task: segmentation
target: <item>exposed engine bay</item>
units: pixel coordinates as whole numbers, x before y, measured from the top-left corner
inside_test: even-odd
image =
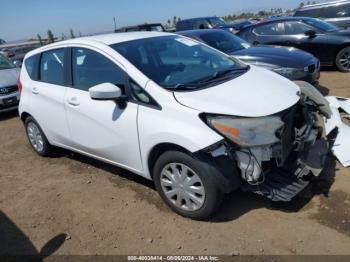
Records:
[[[238,165],[242,173],[242,179],[253,185],[261,184],[264,180],[264,174],[275,168],[280,168],[286,165],[287,159],[292,158],[296,162],[299,168],[295,171],[295,175],[299,178],[309,174],[309,171],[312,171],[313,175],[318,176],[322,169],[320,164],[319,168],[312,167],[308,168],[309,153],[312,153],[312,148],[318,139],[322,138],[322,130],[319,125],[317,107],[304,96],[302,96],[299,103],[290,109],[278,114],[281,120],[281,124],[275,129],[276,139],[277,142],[259,147],[247,148],[236,152],[236,158]],[[328,148],[326,145],[323,149],[323,153],[327,154]],[[325,156],[320,156],[319,161],[323,163]]]
[[[244,190],[264,195],[274,201],[289,201],[306,187],[310,181],[309,176],[319,176],[323,169],[331,146],[334,154],[344,166],[350,166],[350,127],[343,122],[340,116],[339,110],[345,111],[350,117],[350,100],[345,98],[324,97],[310,84],[303,82],[297,82],[301,90],[299,102],[290,108],[271,116],[246,120],[242,118],[240,130],[246,129],[245,135],[246,140],[242,139],[238,140],[239,146],[234,143],[226,143],[212,152],[212,156],[219,155],[224,151],[236,163],[240,173]],[[235,142],[236,137],[235,130],[225,129],[219,125],[228,125],[237,126],[236,120],[209,118],[211,125],[223,132],[226,137]],[[327,135],[337,130],[337,137],[333,146],[328,140]],[[258,126],[259,132],[252,132]],[[243,141],[249,141],[249,145]]]

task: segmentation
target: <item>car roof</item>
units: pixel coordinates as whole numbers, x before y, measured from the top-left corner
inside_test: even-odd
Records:
[[[153,26],[164,26],[160,23],[152,23],[148,24],[143,24],[133,25],[122,27],[116,30],[121,30],[125,29],[136,28],[148,27]]]
[[[241,30],[242,31],[247,30],[245,29],[254,28],[263,25],[275,22],[292,21],[299,21],[312,20],[316,20],[316,18],[308,17],[275,17],[273,18],[269,18],[262,21],[258,23],[254,24],[248,25]]]
[[[125,42],[136,40],[162,36],[173,35],[170,33],[159,32],[153,31],[148,31],[146,32],[134,32],[116,33],[100,35],[93,36],[80,38],[75,39],[66,41],[67,43],[71,41],[76,42],[76,41],[80,41],[82,42],[87,41],[89,42],[94,41],[102,43],[106,45],[110,45]]]
[[[350,3],[350,0],[337,0],[339,1],[334,1],[318,3],[314,4],[306,5],[302,7],[297,9],[298,11],[303,10],[315,9],[315,8],[327,6],[335,5],[339,4]]]
[[[151,31],[142,31],[140,32],[125,32],[108,34],[98,35],[86,37],[76,38],[68,40],[56,42],[55,43],[43,46],[28,53],[30,55],[34,53],[39,53],[48,49],[64,45],[77,44],[85,44],[90,45],[96,43],[107,45],[111,45],[130,41],[151,38],[156,37],[176,35],[171,33]]]
[[[205,17],[200,17],[185,19],[183,19],[177,23],[192,21],[202,19],[217,18],[217,16],[209,16]]]

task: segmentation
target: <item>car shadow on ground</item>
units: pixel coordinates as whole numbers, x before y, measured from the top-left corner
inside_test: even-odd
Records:
[[[127,179],[128,180],[132,182],[135,182],[142,185],[147,187],[153,190],[155,190],[155,188],[153,182],[141,176],[124,169],[118,167],[98,160],[88,157],[77,153],[67,152],[69,151],[59,149],[58,151],[62,151],[56,153],[56,157],[60,157],[60,156],[64,155],[68,158],[94,167],[105,171],[112,175]]]
[[[308,187],[306,188],[290,202],[273,202],[261,196],[248,192],[236,191],[226,196],[220,209],[207,221],[214,222],[226,222],[234,220],[255,209],[265,208],[290,213],[297,212],[302,209],[310,203],[314,196],[321,195],[328,196],[331,187],[335,180],[336,170],[336,159],[331,155],[329,155],[325,164],[325,168],[319,176],[320,177],[311,177],[312,180]],[[63,151],[65,156],[70,159],[101,169],[115,176],[117,176],[139,184],[140,185],[145,186],[154,191],[155,189],[153,182],[131,172],[79,154]],[[157,206],[160,203],[153,203]],[[158,201],[161,201],[160,196]]]
[[[329,88],[326,87],[322,85],[317,85],[316,88],[320,91],[323,96],[325,96],[329,95],[330,91]]]
[[[211,218],[211,222],[225,222],[234,220],[253,210],[262,208],[274,210],[277,210],[288,213],[294,213],[306,208],[315,196],[320,195],[328,197],[330,189],[335,180],[336,170],[336,161],[333,156],[329,155],[325,164],[325,168],[319,176],[320,177],[312,177],[311,182],[305,189],[290,202],[273,202],[261,196],[255,194],[238,191],[232,193],[226,196],[221,207],[215,215]]]
[[[3,121],[18,117],[19,117],[18,111],[16,110],[8,112],[0,113],[0,121]]]
[[[59,234],[54,237],[45,244],[41,249],[42,250],[37,250],[35,246],[20,228],[4,213],[0,209],[0,255],[1,259],[0,260],[5,259],[2,261],[43,261],[45,257],[49,256],[59,249],[64,243],[66,238],[66,234]]]

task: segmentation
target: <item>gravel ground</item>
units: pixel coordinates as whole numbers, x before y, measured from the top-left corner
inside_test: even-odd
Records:
[[[250,193],[235,192],[227,196],[217,215],[210,222],[198,222],[183,218],[170,211],[161,200],[151,183],[128,172],[69,152],[62,152],[51,158],[41,158],[32,151],[26,139],[22,124],[15,113],[0,116],[0,254],[36,254],[40,252],[47,254],[112,254],[249,254],[350,254],[350,169],[345,169],[330,155],[326,169],[317,181],[291,203],[276,204]],[[322,72],[321,89],[322,93],[350,97],[350,75],[336,72]]]

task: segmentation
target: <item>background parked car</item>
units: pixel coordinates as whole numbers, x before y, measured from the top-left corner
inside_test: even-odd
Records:
[[[27,53],[40,46],[35,45],[37,46],[33,46],[19,47],[11,49],[11,53],[12,51],[14,54],[11,58],[12,61],[17,61],[22,63],[24,58]]]
[[[194,30],[197,29],[213,29],[211,28],[221,29],[233,32],[235,30],[234,26],[231,25],[226,23],[222,18],[216,17],[203,17],[199,18],[186,19],[179,21],[176,25],[176,31]]]
[[[246,27],[247,26],[257,23],[256,21],[248,19],[241,19],[237,20],[231,22],[233,23],[230,23],[230,27],[231,26],[235,29],[233,30],[239,31]]]
[[[144,24],[132,26],[123,27],[115,31],[116,33],[119,32],[128,32],[145,31],[153,31],[164,32],[166,31],[162,24],[158,23],[155,23],[151,24]]]
[[[311,53],[317,57],[320,61],[322,66],[336,66],[340,72],[350,72],[350,31],[345,30],[341,30],[337,27],[331,24],[315,18],[292,17],[269,20],[253,25],[247,27],[241,30],[237,35],[254,45],[261,44],[291,46],[298,48]]]
[[[19,75],[20,69],[15,66],[9,59],[4,56],[0,54],[0,113],[12,110],[17,108],[19,102],[19,98],[17,82]]]
[[[310,5],[305,6],[299,9],[295,12],[294,16],[304,17],[308,17],[321,18],[328,22],[332,23],[340,27],[346,28],[350,27],[350,0],[335,1],[329,2]]]
[[[257,65],[273,71],[290,79],[291,80],[301,80],[316,84],[320,76],[320,64],[318,59],[312,55],[306,52],[293,48],[273,46],[261,46],[253,47],[248,43],[240,38],[226,31],[218,29],[210,29],[206,30],[191,30],[178,33],[205,43],[221,51],[234,56],[245,62],[245,63]]]
[[[0,45],[7,43],[6,42],[6,41],[0,38]]]
[[[9,58],[11,58],[15,56],[15,53],[9,49],[5,48],[0,50],[0,54],[1,54],[6,57]]]

